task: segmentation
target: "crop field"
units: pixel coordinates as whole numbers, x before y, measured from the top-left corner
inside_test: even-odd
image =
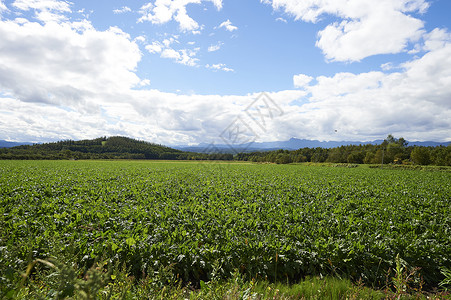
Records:
[[[327,275],[360,280],[369,286],[382,287],[386,282],[388,272],[396,267],[396,258],[398,254],[405,270],[416,268],[429,288],[437,287],[443,277],[441,270],[451,267],[451,172],[372,169],[365,167],[347,168],[295,165],[128,161],[0,161],[0,274],[1,284],[6,285],[11,275],[25,271],[32,259],[69,261],[80,270],[86,270],[99,261],[111,261],[119,265],[136,278],[146,277],[164,269],[183,282],[206,282],[215,276],[225,278],[237,271],[247,278],[295,282],[309,275]]]

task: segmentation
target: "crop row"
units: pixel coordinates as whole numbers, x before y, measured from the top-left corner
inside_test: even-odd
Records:
[[[427,285],[434,286],[442,279],[439,268],[451,268],[451,174],[443,172],[426,172],[356,168],[352,169],[290,165],[216,164],[146,162],[64,161],[9,161],[0,163],[0,271],[24,270],[31,257],[44,259],[52,257],[69,259],[80,268],[89,268],[97,259],[110,259],[126,266],[137,277],[155,273],[162,268],[170,268],[172,273],[186,282],[198,282],[216,276],[226,277],[236,269],[250,278],[266,278],[273,280],[296,281],[307,275],[339,275],[362,280],[368,284],[382,286],[385,282],[388,269],[394,267],[396,254],[400,255],[406,267],[418,267]]]

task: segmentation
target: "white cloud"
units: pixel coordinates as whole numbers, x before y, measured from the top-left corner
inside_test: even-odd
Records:
[[[219,134],[236,119],[258,94],[222,96],[218,95],[181,95],[143,88],[151,83],[135,74],[142,55],[135,39],[115,27],[102,31],[97,30],[88,22],[50,22],[42,24],[21,19],[12,21],[0,20],[0,126],[0,139],[43,142],[50,140],[92,138],[107,135],[124,135],[164,144],[173,144],[221,141]],[[451,42],[449,31],[437,29],[423,36],[424,45],[419,46],[427,53],[391,68],[387,63],[379,72],[354,73],[338,73],[332,76],[319,76],[314,79],[304,74],[293,75],[293,84],[301,89],[267,93],[283,109],[284,114],[268,122],[267,131],[258,133],[261,140],[285,140],[291,137],[331,140],[367,140],[383,138],[389,133],[411,140],[450,140],[451,114]],[[145,50],[187,65],[199,65],[196,55],[200,49],[176,49],[179,44],[177,36],[165,36],[165,40],[152,42]],[[233,71],[223,63],[201,65],[212,70]]]
[[[217,64],[207,64],[205,67],[209,69],[216,70],[221,70],[227,72],[234,72],[234,70],[230,68],[229,68],[224,64],[221,63]]]
[[[4,4],[2,0],[0,0],[0,13],[4,11],[8,11],[8,9],[5,4]]]
[[[71,13],[72,11],[70,7],[71,3],[65,1],[53,0],[15,0],[12,6],[16,8],[24,11],[35,10],[35,17],[39,20],[45,22],[59,22],[66,21],[67,17],[63,13]]]
[[[165,58],[173,59],[177,63],[189,66],[197,66],[199,59],[195,57],[200,49],[201,48],[187,49],[183,49],[177,50],[171,47],[172,44],[179,44],[178,36],[172,36],[165,39],[161,42],[157,41],[152,42],[152,44],[146,45],[145,48],[148,51],[153,54],[160,54],[160,57]]]
[[[178,36],[173,36],[168,38],[167,38],[162,41],[162,44],[167,47],[168,47],[172,44],[176,43],[180,43],[178,41]]]
[[[313,79],[313,77],[305,75],[306,74],[298,74],[300,75],[295,75],[293,76],[293,80],[294,86],[298,88],[302,88],[308,85]]]
[[[387,71],[388,71],[394,68],[393,65],[393,63],[389,62],[387,63],[385,63],[380,66],[382,70]]]
[[[200,27],[198,23],[193,19],[187,15],[186,9],[184,6],[179,9],[177,14],[174,17],[175,21],[177,21],[180,25],[180,29],[183,31],[195,31]]]
[[[451,39],[446,44],[420,57],[402,65],[402,71],[387,74],[382,72],[371,72],[358,74],[346,73],[338,73],[331,77],[322,76],[316,77],[317,83],[305,89],[312,95],[308,97],[308,103],[302,106],[303,114],[302,120],[297,121],[298,126],[305,126],[311,130],[315,129],[319,135],[326,139],[334,139],[333,134],[335,128],[339,128],[344,137],[358,140],[367,137],[381,138],[392,132],[411,140],[442,140],[449,139],[450,135],[445,133],[451,126],[451,67]]]
[[[181,59],[181,54],[177,51],[173,49],[164,49],[161,54],[161,57],[166,58],[171,58],[176,60]]]
[[[220,42],[215,45],[212,45],[208,47],[208,52],[213,52],[219,50],[223,44],[224,43]]]
[[[283,18],[279,17],[275,19],[277,20],[275,21],[284,22],[282,23],[287,23],[287,20]]]
[[[212,52],[216,51],[220,49],[220,46],[218,45],[212,45],[208,47],[208,52]]]
[[[219,26],[219,28],[224,28],[229,31],[231,32],[238,29],[239,28],[235,26],[233,25],[232,25],[231,21],[229,19],[226,21],[222,22]]]
[[[64,12],[71,12],[70,5],[70,3],[65,1],[53,0],[16,0],[12,5],[17,8],[21,10],[28,10],[32,9],[43,10],[50,10]]]
[[[161,43],[157,42],[152,42],[154,43],[145,46],[145,49],[149,51],[151,53],[161,53],[163,49],[164,46]]]
[[[84,103],[99,91],[108,92],[120,92],[139,84],[140,80],[134,72],[141,57],[138,46],[130,40],[129,36],[117,28],[111,28],[106,31],[96,31],[89,22],[69,23],[47,23],[43,25],[35,22],[27,22],[21,19],[21,22],[7,21],[0,21],[0,49],[0,88],[11,93],[20,100],[26,101],[73,105]]]
[[[114,9],[113,12],[115,14],[119,14],[133,11],[129,8],[130,7],[124,6],[119,9]]]
[[[117,126],[109,123],[99,115],[75,111],[62,107],[58,107],[37,103],[28,103],[25,105],[19,100],[8,98],[0,98],[0,137],[20,141],[43,142],[51,140],[95,138],[99,136],[104,136],[106,131],[116,132]]]
[[[434,30],[424,36],[425,44],[424,42],[423,50],[427,51],[431,51],[436,49],[443,48],[450,40],[451,42],[451,33],[444,29],[435,28]]]
[[[195,34],[198,34],[201,27],[198,23],[187,14],[186,6],[189,4],[199,4],[202,2],[212,2],[219,11],[222,7],[222,0],[156,0],[154,3],[150,2],[142,6],[140,10],[141,17],[139,18],[138,22],[148,21],[154,24],[163,24],[175,19],[178,23],[181,31],[185,32],[190,31]]]
[[[146,41],[146,37],[144,36],[139,36],[135,38],[134,41],[138,42],[143,43]]]
[[[296,77],[303,83],[303,89],[267,93],[285,113],[269,121],[264,133],[251,120],[246,120],[259,135],[260,140],[286,140],[292,137],[326,140],[371,140],[385,138],[389,133],[411,140],[433,140],[442,141],[451,139],[449,131],[451,126],[451,41],[447,41],[424,55],[403,64],[397,72],[338,73],[332,76],[317,76],[313,82],[307,74]],[[100,89],[92,91],[89,96],[92,102],[81,103],[84,108],[66,109],[70,101],[54,105],[38,103],[27,103],[11,98],[18,98],[19,93],[12,89],[10,98],[0,98],[0,136],[29,141],[68,138],[92,138],[105,135],[124,135],[165,144],[212,142],[222,143],[219,135],[239,116],[243,116],[243,110],[254,100],[258,93],[241,96],[197,95],[180,95],[152,90],[133,90],[130,86],[117,92],[105,93]],[[42,82],[35,75],[25,81],[27,85],[36,86]],[[181,60],[180,52],[166,51],[168,55]],[[206,67],[218,70],[227,66],[223,64],[213,64]],[[92,103],[100,105],[101,109],[91,109],[85,108]],[[3,77],[0,82],[12,86],[19,80],[5,82]],[[43,85],[44,94],[51,90],[51,86]],[[67,68],[63,62],[59,62],[58,68]],[[72,81],[66,77],[65,82],[69,87]]]
[[[174,60],[178,63],[185,65],[194,67],[198,65],[198,63],[199,59],[195,58],[196,52],[198,51],[187,49],[175,50],[171,48],[165,48],[161,53],[161,57],[164,58],[169,58]]]
[[[145,80],[141,80],[139,84],[140,87],[149,86],[150,84],[150,80],[148,79],[143,79]]]
[[[425,12],[429,4],[424,0],[362,0],[358,1],[350,0],[311,0],[307,1],[295,0],[265,0],[264,3],[271,4],[274,9],[281,9],[298,20],[302,20],[306,22],[317,22],[322,15],[331,15],[343,19],[341,22],[335,22],[328,25],[317,34],[319,38],[316,44],[323,52],[328,60],[337,61],[359,61],[371,55],[396,53],[407,51],[409,43],[418,41],[424,32],[424,22],[413,17],[408,13]]]
[[[211,3],[212,1],[215,7],[216,7],[218,11],[222,9],[222,0],[211,0]]]

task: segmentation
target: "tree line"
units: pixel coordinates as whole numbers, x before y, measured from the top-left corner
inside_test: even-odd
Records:
[[[265,152],[240,153],[235,156],[235,160],[258,162],[267,162],[283,164],[289,163],[308,162],[316,162],[321,163],[325,162],[336,163],[367,164],[409,164],[428,165],[451,166],[451,144],[447,146],[428,147],[410,146],[404,138],[398,139],[390,135],[379,145],[373,145],[369,144],[363,145],[354,145],[342,146],[328,149],[319,147],[315,148],[303,148],[296,150],[280,150]]]
[[[4,148],[0,149],[0,159],[40,160],[41,159],[55,160],[66,159],[147,159],[174,160],[186,160],[190,159],[203,160],[229,160],[233,159],[233,154],[213,154],[191,153],[178,150],[158,144],[141,141],[125,137],[116,136],[112,137],[103,137],[91,140],[83,140],[79,141],[67,140],[50,143],[18,146],[10,148]]]
[[[232,160],[258,162],[268,162],[281,164],[307,162],[319,162],[362,164],[411,164],[426,165],[451,166],[451,144],[447,146],[428,147],[408,146],[407,140],[390,135],[379,145],[351,145],[332,148],[303,148],[296,150],[279,150],[232,154],[228,153],[203,153],[185,152],[161,145],[124,137],[103,137],[91,140],[84,140],[78,141],[68,140],[56,142],[31,145],[26,145],[0,149],[0,159],[49,159],[53,160],[66,159],[150,159],[173,160]]]

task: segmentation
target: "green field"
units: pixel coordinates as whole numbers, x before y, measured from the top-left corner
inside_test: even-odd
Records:
[[[14,277],[27,269],[27,265],[35,259],[50,260],[73,266],[79,276],[97,262],[108,262],[136,279],[149,278],[163,272],[184,284],[190,283],[195,287],[216,278],[229,278],[235,271],[246,280],[263,280],[295,283],[308,276],[331,276],[363,282],[366,286],[382,288],[393,275],[398,253],[404,270],[412,270],[423,279],[425,288],[431,290],[446,278],[441,272],[446,268],[451,269],[451,172],[359,168],[294,165],[223,163],[127,161],[0,161],[0,276],[3,295],[15,286]],[[43,266],[36,270],[45,272],[47,267]]]

